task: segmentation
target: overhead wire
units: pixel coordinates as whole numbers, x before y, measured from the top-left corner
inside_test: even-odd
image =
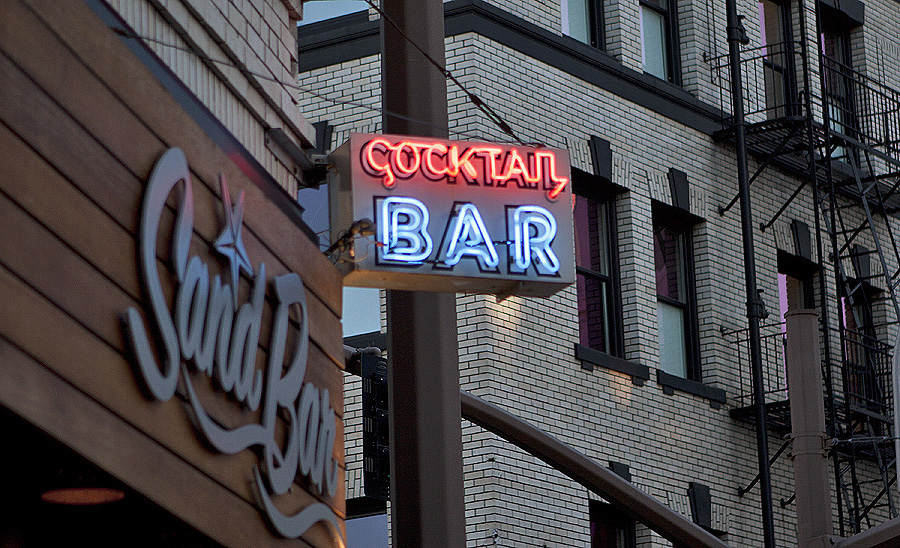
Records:
[[[239,70],[245,77],[250,76],[275,83],[286,88],[295,90],[333,104],[351,106],[391,116],[424,125],[441,129],[433,124],[371,105],[353,100],[332,98],[320,92],[295,83],[286,82],[272,76],[252,71],[245,66],[214,58],[194,48],[183,46],[148,36],[144,36],[132,31],[112,29],[120,35],[188,53],[204,61]],[[425,51],[371,0],[366,0],[368,4],[410,44],[422,54],[442,75],[453,83],[484,116],[518,144],[525,146],[546,146],[542,143],[526,143],[514,132],[509,124],[489,105],[477,95],[466,87],[454,74]],[[348,230],[325,253],[337,259],[335,251],[350,249],[347,239],[356,236],[352,230]],[[450,133],[476,139],[484,139],[484,137],[466,132],[450,129]],[[351,262],[356,262],[365,258],[354,258],[351,253]]]
[[[352,106],[428,126],[438,128],[433,124],[384,109],[383,106],[376,106],[352,100],[334,98],[312,89],[298,84],[284,81],[272,76],[252,71],[245,66],[241,66],[229,61],[217,59],[195,49],[122,29],[112,29],[117,33],[125,37],[137,39],[150,43],[188,53],[204,61],[239,70],[242,74],[269,81],[337,105]],[[464,93],[469,101],[503,132],[512,138],[510,142],[525,146],[546,146],[542,143],[527,143],[517,136],[508,123],[489,105],[477,95],[462,84],[450,70],[443,66],[428,54],[405,33],[371,0],[366,0],[403,38],[424,55],[429,62]],[[475,139],[485,139],[484,136],[462,131],[449,129],[452,134]]]
[[[446,78],[456,85],[467,97],[471,103],[499,128],[510,136],[519,144],[525,146],[530,144],[519,138],[512,129],[494,109],[462,84],[445,65],[442,65],[406,34],[393,19],[388,16],[373,0],[365,0],[368,5],[378,12],[380,17],[395,29],[398,34],[425,57],[427,61],[435,67]],[[530,143],[534,145],[542,146],[540,143]]]

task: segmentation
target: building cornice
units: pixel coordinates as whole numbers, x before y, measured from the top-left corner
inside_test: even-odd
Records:
[[[722,111],[700,101],[680,87],[623,66],[610,55],[567,36],[557,35],[481,0],[454,0],[445,3],[445,35],[450,37],[471,33],[478,34],[593,85],[691,128],[709,135],[721,128]],[[380,24],[378,20],[369,20],[367,12],[360,12],[330,20],[300,27],[299,46],[299,69],[303,73],[380,53]]]

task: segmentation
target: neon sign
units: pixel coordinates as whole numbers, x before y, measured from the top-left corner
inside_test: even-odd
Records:
[[[351,140],[331,155],[338,169],[330,187],[333,238],[359,219],[369,219],[375,224],[375,235],[354,241],[353,259],[337,265],[344,270],[346,285],[424,290],[533,295],[549,295],[574,282],[571,191],[567,151],[555,149],[427,139],[403,136],[351,134]]]
[[[378,239],[378,262],[411,265],[423,264],[432,253],[433,245],[429,230],[430,214],[425,204],[413,197],[376,197],[376,223]],[[557,234],[556,220],[549,211],[539,206],[508,206],[510,219],[505,242],[509,246],[510,272],[525,273],[533,263],[540,276],[556,276],[561,265],[551,246]],[[476,259],[482,271],[498,271],[499,259],[495,244],[477,207],[471,203],[456,203],[450,213],[440,253],[434,264],[435,268],[452,269],[466,255]]]
[[[568,178],[559,175],[555,151],[543,149],[535,149],[523,155],[517,148],[505,148],[489,145],[448,145],[442,142],[419,142],[407,139],[396,142],[383,138],[373,138],[365,144],[361,153],[361,163],[366,172],[373,176],[382,178],[383,185],[387,188],[393,188],[398,179],[408,179],[419,173],[430,181],[446,180],[453,185],[459,179],[469,185],[504,187],[512,181],[520,188],[542,189],[547,191],[547,199],[556,200],[569,182]]]

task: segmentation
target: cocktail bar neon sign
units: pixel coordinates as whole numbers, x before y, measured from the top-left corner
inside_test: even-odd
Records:
[[[553,149],[438,140],[404,136],[356,134],[332,156],[341,171],[352,174],[348,182],[342,175],[338,185],[332,185],[332,225],[335,238],[354,221],[368,218],[375,223],[375,237],[355,243],[353,266],[346,266],[345,284],[408,289],[549,295],[575,280],[572,253],[571,193],[567,152]],[[439,277],[452,278],[452,284],[435,280]]]
[[[419,173],[430,181],[444,180],[455,184],[460,177],[465,184],[504,187],[512,181],[521,188],[542,188],[547,191],[547,199],[556,200],[568,183],[568,179],[557,174],[556,155],[553,150],[537,149],[526,154],[527,159],[515,148],[505,148],[489,145],[469,145],[464,147],[454,144],[449,146],[441,142],[419,142],[411,140],[403,140],[395,143],[383,138],[375,138],[367,142],[362,152],[361,164],[370,175],[382,178],[385,187],[392,188],[398,179],[408,179]]]

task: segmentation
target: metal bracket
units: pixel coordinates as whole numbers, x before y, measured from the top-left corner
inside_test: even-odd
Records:
[[[302,188],[317,187],[326,181],[328,162],[323,155],[310,156],[300,148],[282,128],[271,128],[265,132],[265,145],[292,173],[299,181]]]

